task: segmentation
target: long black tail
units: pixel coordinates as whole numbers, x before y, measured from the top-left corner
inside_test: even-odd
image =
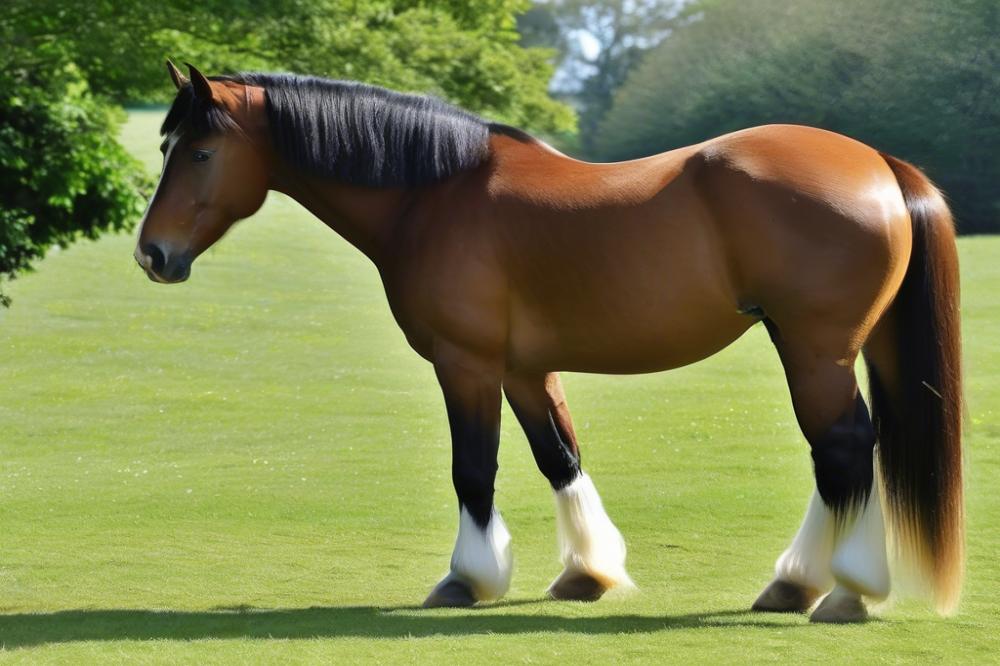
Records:
[[[964,565],[964,531],[961,439],[963,414],[958,261],[953,218],[940,192],[916,167],[883,153],[898,182],[911,218],[913,230],[913,249],[907,273],[888,316],[892,326],[879,334],[892,336],[896,355],[893,372],[880,371],[878,360],[866,355],[871,380],[872,416],[877,435],[881,477],[886,493],[889,524],[903,555],[915,560],[931,583],[938,612],[945,613],[955,610],[960,596]]]

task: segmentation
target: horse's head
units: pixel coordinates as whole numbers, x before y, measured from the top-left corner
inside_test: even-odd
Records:
[[[175,284],[188,278],[192,261],[220,238],[235,222],[253,214],[261,207],[268,191],[270,159],[262,90],[230,79],[208,79],[189,64],[190,81],[168,61],[167,67],[178,92],[161,130],[164,138],[161,148],[164,158],[159,182],[141,223],[135,257],[152,281]]]

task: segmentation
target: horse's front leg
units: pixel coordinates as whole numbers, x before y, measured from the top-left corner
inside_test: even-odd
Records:
[[[459,503],[459,530],[451,561],[450,572],[434,589],[424,603],[424,607],[469,606],[479,601],[499,599],[507,590],[510,582],[512,563],[509,532],[493,503],[499,441],[502,365],[458,349],[442,346],[435,355],[435,371],[444,394],[452,440],[452,476]]]
[[[602,596],[608,589],[618,586],[627,588],[634,586],[624,568],[626,551],[623,539],[604,509],[596,488],[588,475],[580,467],[580,453],[561,382],[558,373],[511,372],[504,377],[503,386],[509,402],[523,428],[538,466],[555,492],[557,533],[564,570],[549,587],[549,594],[556,599],[593,601]]]

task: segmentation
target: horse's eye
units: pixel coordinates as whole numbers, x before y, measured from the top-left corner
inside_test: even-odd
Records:
[[[204,162],[208,161],[211,157],[214,151],[204,150],[195,150],[193,154],[192,158],[194,162]]]

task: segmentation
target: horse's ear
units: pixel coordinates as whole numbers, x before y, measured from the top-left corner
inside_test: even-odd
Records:
[[[171,79],[178,90],[188,83],[188,79],[183,75],[168,58],[166,61],[166,66]]]
[[[213,92],[209,81],[199,70],[189,63],[185,63],[189,70],[190,79],[192,84],[195,97],[207,102],[213,100]]]

